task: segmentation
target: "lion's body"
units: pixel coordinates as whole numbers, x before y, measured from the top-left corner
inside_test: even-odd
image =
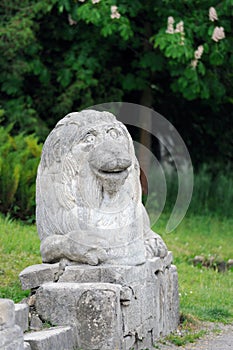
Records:
[[[138,161],[135,156],[132,140],[126,128],[110,113],[87,110],[79,113],[73,113],[62,119],[48,137],[44,146],[37,178],[37,225],[40,238],[42,259],[46,262],[59,261],[64,258],[80,263],[97,264],[102,263],[135,265],[144,263],[146,258],[146,240],[155,238],[151,234],[149,228],[145,228],[145,211],[141,202],[141,192]]]

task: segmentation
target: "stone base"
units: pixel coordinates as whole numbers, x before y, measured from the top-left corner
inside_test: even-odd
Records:
[[[39,274],[38,281],[42,281],[45,275],[45,282],[36,290],[35,301],[36,312],[42,320],[55,326],[67,326],[72,325],[75,335],[76,347],[85,350],[110,350],[117,349],[126,350],[153,349],[153,343],[161,337],[169,334],[177,328],[179,321],[178,279],[176,267],[172,264],[172,254],[171,253],[164,259],[156,258],[149,260],[144,264],[139,266],[110,266],[103,265],[95,266],[79,265],[67,266],[64,271],[57,273],[57,264],[54,269],[51,263],[51,271],[55,270],[56,276],[51,276],[51,282],[48,282],[48,276],[43,265],[41,271],[37,265],[36,269]],[[25,275],[25,269],[21,274],[24,280],[30,281],[30,277]],[[33,273],[33,267],[30,268],[28,273]],[[33,279],[33,288],[35,288],[35,279]]]

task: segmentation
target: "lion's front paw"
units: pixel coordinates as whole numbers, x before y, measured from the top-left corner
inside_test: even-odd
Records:
[[[161,237],[158,235],[157,235],[153,238],[151,238],[145,241],[146,251],[146,257],[149,258],[158,257],[162,258],[166,256],[168,252],[166,245],[163,241]]]
[[[107,260],[107,255],[106,251],[102,248],[94,248],[85,253],[86,264],[93,265],[93,266],[98,265],[98,264]]]

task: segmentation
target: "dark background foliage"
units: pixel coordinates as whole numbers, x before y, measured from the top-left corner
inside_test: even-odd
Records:
[[[230,168],[232,160],[232,76],[233,60],[232,49],[233,45],[232,28],[233,0],[207,1],[190,0],[186,1],[164,0],[131,1],[127,0],[100,0],[97,4],[90,0],[81,1],[75,0],[11,0],[1,2],[0,7],[1,22],[0,27],[0,69],[0,112],[1,124],[5,130],[10,125],[9,138],[23,133],[25,137],[33,133],[40,143],[44,141],[48,133],[58,120],[71,111],[77,111],[89,106],[112,101],[120,101],[136,103],[151,107],[173,123],[188,147],[195,169],[201,168],[204,162],[212,165],[208,168],[216,175],[220,169]],[[176,26],[180,21],[184,21],[184,45],[181,45],[181,33],[166,34],[168,16],[173,16]],[[195,69],[191,66],[195,51],[199,45],[203,45],[204,51]],[[211,37],[216,26],[224,28],[225,38],[216,42]],[[132,129],[133,137],[147,144],[149,136]],[[215,6],[218,16],[218,20],[211,22],[208,13],[211,6]],[[121,18],[111,18],[111,8],[115,4]],[[149,141],[158,155],[157,143]]]

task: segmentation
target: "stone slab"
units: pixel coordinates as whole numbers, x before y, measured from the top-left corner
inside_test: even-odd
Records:
[[[93,266],[80,264],[68,266],[65,269],[58,282],[67,282],[90,283],[96,282],[111,283],[125,285],[145,280],[145,275],[149,278],[151,277],[151,273],[154,275],[157,271],[161,271],[170,266],[173,259],[171,251],[167,253],[169,254],[163,259],[156,257],[152,259],[148,259],[146,263],[141,265],[136,266],[122,265],[103,265]]]
[[[59,263],[54,263],[56,264],[38,264],[30,266],[26,268],[21,272],[19,276],[23,290],[25,290],[39,287],[41,285],[44,283],[49,282],[53,282],[56,274],[58,273],[59,269]]]
[[[29,306],[25,303],[21,303],[23,304],[15,304],[15,321],[16,325],[18,325],[23,331],[24,332],[28,330],[28,322],[29,310]]]
[[[55,327],[50,329],[42,331],[27,333],[25,334],[24,339],[25,342],[30,344],[31,350],[73,350],[76,346],[75,342],[75,338],[73,330],[71,327]]]
[[[0,331],[6,328],[8,328],[14,326],[15,322],[15,313],[14,304],[12,300],[6,299],[0,299]]]
[[[36,309],[41,318],[49,322],[54,325],[60,325],[69,324],[76,325],[78,330],[79,344],[80,348],[87,349],[111,350],[119,347],[122,336],[122,330],[120,304],[120,296],[121,286],[108,283],[47,283],[40,287],[37,292],[36,305]]]
[[[15,325],[5,329],[1,331],[0,332],[0,349],[3,350],[23,350],[23,333],[20,327],[16,325]]]
[[[139,266],[109,265],[105,266],[103,265],[97,266],[79,265],[67,266],[64,272],[60,278],[58,282],[67,282],[90,283],[97,282],[110,283],[120,284],[122,285],[131,283],[137,281],[141,279],[143,280],[146,272],[146,265],[144,264]]]
[[[80,274],[81,279],[84,275],[84,280],[88,279],[88,273],[84,270],[91,271],[90,278],[100,278],[103,271],[108,272],[103,274],[103,278],[111,276],[117,276],[115,272],[121,271],[123,276],[123,285],[119,284],[101,282],[95,283],[79,283],[71,282],[47,283],[41,286],[36,293],[36,310],[42,319],[50,322],[54,325],[75,324],[78,330],[79,347],[85,350],[111,350],[117,348],[125,350],[151,348],[154,341],[158,339],[163,335],[167,335],[178,327],[179,319],[178,277],[176,267],[170,264],[173,256],[169,255],[167,268],[162,259],[155,258],[148,261],[145,265],[137,266],[137,274],[140,276],[136,282],[134,276],[130,276],[131,271],[133,275],[136,267],[126,266],[108,266],[91,268],[86,266],[72,266],[68,268],[74,273]]]

